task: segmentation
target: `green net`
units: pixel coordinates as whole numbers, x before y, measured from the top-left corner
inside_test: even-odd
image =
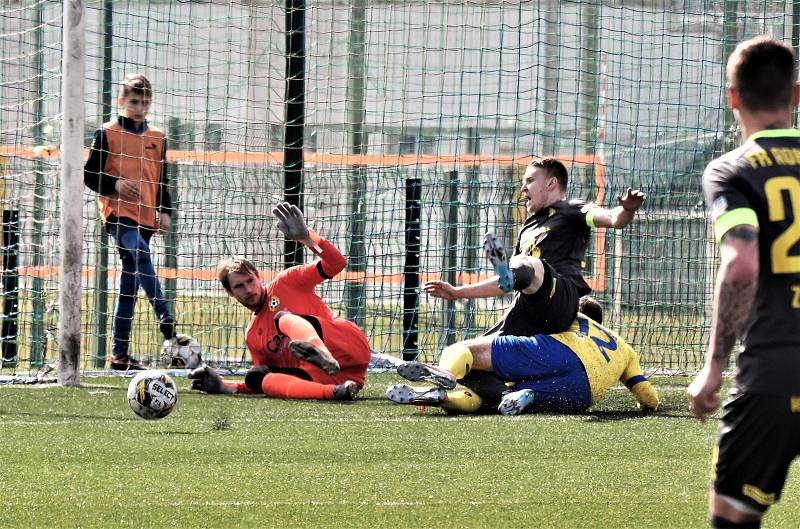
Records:
[[[758,1],[646,2],[351,2],[305,2],[305,104],[303,204],[312,226],[333,241],[351,260],[346,272],[318,290],[338,312],[362,324],[374,349],[394,355],[419,353],[429,361],[448,343],[480,334],[502,315],[511,298],[451,303],[429,298],[408,285],[440,277],[455,283],[477,280],[491,273],[480,251],[483,233],[491,229],[511,247],[524,216],[517,189],[528,155],[556,155],[566,163],[572,174],[569,195],[609,204],[628,186],[641,187],[649,197],[636,222],[622,233],[595,232],[585,272],[606,310],[606,320],[639,350],[646,370],[694,371],[702,362],[715,263],[699,184],[705,163],[733,145],[730,115],[724,110],[723,63],[731,48],[742,38],[766,32],[797,42],[791,2]],[[253,259],[269,278],[284,266],[284,245],[269,212],[284,195],[283,156],[285,125],[286,7],[283,2],[108,1],[87,3],[87,146],[95,129],[116,114],[116,88],[125,73],[142,72],[152,81],[155,95],[149,120],[166,131],[170,145],[169,169],[179,210],[172,233],[154,239],[152,250],[165,290],[177,313],[181,330],[199,339],[208,361],[245,363],[244,332],[249,314],[226,297],[213,273],[218,259],[236,253]],[[3,353],[5,369],[32,371],[55,358],[54,333],[58,320],[58,155],[32,148],[59,144],[61,4],[21,0],[2,2],[0,24],[0,129],[3,178]],[[86,191],[85,206],[82,369],[106,365],[119,272],[116,251],[102,231],[93,194]],[[131,353],[156,359],[161,341],[152,311],[143,296],[138,305]]]

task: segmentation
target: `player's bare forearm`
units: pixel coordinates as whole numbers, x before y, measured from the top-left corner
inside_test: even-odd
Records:
[[[646,196],[642,191],[628,187],[623,195],[617,197],[617,207],[595,216],[594,222],[596,227],[610,227],[616,229],[623,229],[632,223],[637,212],[645,202]]]
[[[728,281],[720,280],[717,285],[715,294],[714,313],[712,320],[712,331],[709,350],[709,359],[724,363],[730,355],[736,342],[740,331],[744,326],[751,307],[754,302],[757,290],[757,283],[753,281]]]
[[[734,228],[724,237],[721,248],[721,262],[715,289],[710,345],[707,360],[713,360],[715,364],[724,363],[730,355],[738,337],[745,324],[757,293],[758,261],[758,249],[757,234],[752,227],[740,226]]]
[[[612,210],[611,215],[611,227],[620,230],[625,228],[632,223],[636,214],[636,210],[630,210],[624,209],[621,205]]]
[[[460,299],[487,298],[500,296],[506,294],[498,285],[498,280],[497,276],[492,276],[492,277],[474,284],[463,285],[459,287],[456,287],[457,294]]]
[[[688,388],[687,393],[692,413],[702,422],[720,406],[719,390],[722,384],[722,373],[738,337],[746,322],[757,292],[757,281],[759,270],[758,244],[756,227],[743,225],[733,228],[723,236],[720,248],[720,266],[715,287],[711,337],[705,364]]]

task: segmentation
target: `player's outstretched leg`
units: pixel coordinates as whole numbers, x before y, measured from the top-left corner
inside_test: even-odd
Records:
[[[498,277],[498,286],[505,292],[512,292],[514,288],[515,277],[510,268],[505,248],[498,238],[492,232],[486,232],[484,239],[484,253],[492,265]]]
[[[400,404],[440,406],[445,401],[446,395],[446,389],[439,387],[433,387],[417,388],[404,384],[398,384],[387,387],[386,396],[388,400]]]
[[[428,381],[449,391],[457,386],[457,378],[449,371],[416,361],[409,361],[401,364],[397,368],[397,373],[404,378],[411,381],[418,381],[423,380]]]
[[[534,400],[535,396],[535,392],[530,389],[524,389],[511,392],[504,395],[498,408],[499,412],[504,415],[518,415],[524,412]]]
[[[294,340],[289,343],[288,348],[294,356],[301,360],[308,362],[320,368],[330,375],[335,375],[339,373],[340,367],[336,359],[326,350],[321,349],[310,343],[304,341]]]

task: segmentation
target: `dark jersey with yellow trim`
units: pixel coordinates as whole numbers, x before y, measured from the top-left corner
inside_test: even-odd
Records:
[[[590,226],[587,220],[587,215],[595,206],[582,200],[574,199],[559,201],[537,212],[526,219],[521,228],[514,254],[522,254],[542,259],[549,263],[558,274],[575,285],[580,296],[590,293],[591,289],[583,278],[582,272],[590,235]]]
[[[800,394],[800,130],[764,130],[753,135],[744,145],[711,162],[704,173],[704,190],[716,236],[719,241],[728,230],[738,225],[753,225],[759,229],[759,271],[757,296],[741,335],[743,347],[738,357],[736,383],[742,390],[767,394]]]

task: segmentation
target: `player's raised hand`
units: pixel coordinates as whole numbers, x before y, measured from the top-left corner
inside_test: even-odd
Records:
[[[641,190],[628,187],[622,196],[617,196],[617,204],[628,211],[636,211],[641,208],[646,198],[646,196]]]
[[[278,220],[276,224],[278,228],[288,239],[298,241],[305,241],[309,239],[310,233],[302,212],[298,207],[287,202],[280,202],[273,208],[272,212]]]
[[[691,384],[688,386],[687,391],[691,412],[699,419],[701,423],[705,422],[706,417],[716,411],[720,405],[720,400],[718,393],[722,383],[722,377],[720,372],[705,365],[698,374]]]
[[[191,381],[191,389],[201,391],[210,394],[228,393],[227,389],[220,374],[215,370],[207,366],[202,366],[195,369],[188,374],[188,377]]]
[[[436,280],[432,281],[425,282],[423,289],[425,293],[433,297],[449,300],[454,300],[459,299],[456,289],[450,283],[443,281]]]

